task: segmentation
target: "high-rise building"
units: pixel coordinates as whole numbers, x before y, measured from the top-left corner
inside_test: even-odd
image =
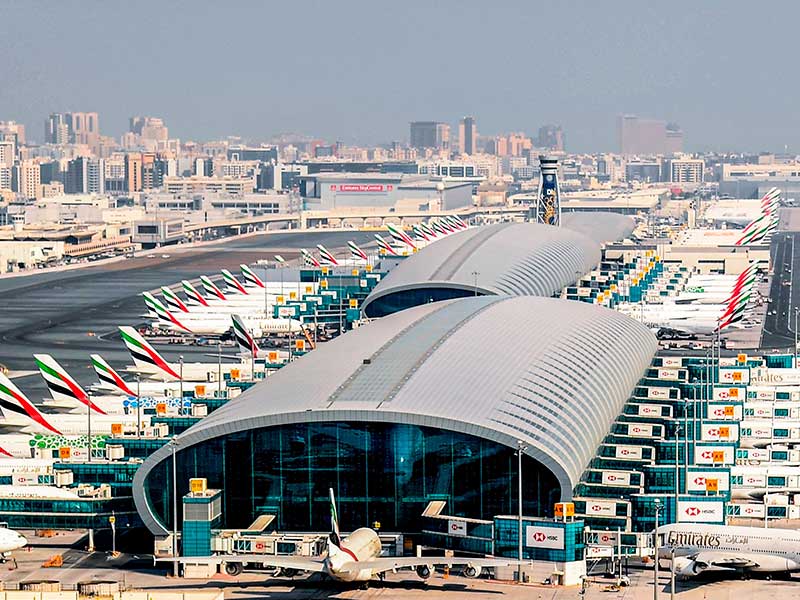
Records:
[[[25,199],[36,199],[40,191],[40,184],[41,186],[39,164],[32,160],[24,160],[16,164],[13,169],[13,174],[12,189]]]
[[[619,115],[617,123],[617,129],[620,154],[630,155],[635,154],[669,154],[682,151],[683,141],[683,133],[678,125],[655,119],[645,119],[632,115]]]
[[[554,151],[564,151],[564,136],[562,127],[559,125],[545,125],[539,128],[537,136],[536,145],[538,148],[542,148]]]
[[[16,151],[14,141],[9,139],[10,140],[0,140],[0,167],[5,167],[9,168],[14,165]]]
[[[100,138],[98,112],[74,112],[70,113],[52,113],[45,124],[45,143],[62,144],[68,143],[81,144],[96,148]]]
[[[145,116],[130,117],[130,132],[140,136],[143,140],[161,141],[165,142],[169,138],[168,129],[161,118]]]
[[[66,114],[62,113],[51,113],[45,124],[45,143],[56,144],[65,144],[70,143],[70,129],[67,120]]]
[[[25,130],[25,125],[12,121],[0,121],[0,138],[8,140],[10,135],[14,140],[17,147],[25,145],[26,141]]]
[[[125,155],[125,171],[126,191],[131,192],[138,192],[143,190],[143,175],[142,170],[143,162],[142,155],[137,153],[130,153]]]
[[[419,150],[423,150],[429,148],[439,150],[449,150],[450,146],[450,126],[444,123],[431,121],[417,121],[410,123],[410,146]]]
[[[465,116],[459,123],[459,153],[464,154],[471,155],[476,153],[477,129],[474,117],[470,116]]]
[[[104,160],[85,157],[79,157],[68,162],[67,170],[65,174],[64,191],[67,194],[101,194],[105,193],[105,169]]]
[[[673,159],[669,161],[669,181],[673,183],[702,183],[704,179],[705,160],[699,159],[679,158],[681,159]]]

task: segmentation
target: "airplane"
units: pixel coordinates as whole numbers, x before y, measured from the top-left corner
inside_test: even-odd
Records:
[[[659,538],[659,557],[668,558],[674,553],[674,567],[676,575],[684,578],[693,577],[708,571],[728,571],[744,575],[748,573],[789,573],[800,570],[800,531],[785,529],[686,523],[660,526],[657,531]]]
[[[221,375],[230,374],[232,370],[239,370],[242,378],[247,378],[251,377],[249,362],[237,363],[184,363],[181,367],[180,363],[168,363],[145,338],[131,326],[118,326],[121,336],[134,361],[134,366],[127,368],[129,372],[137,373],[150,379],[173,381],[181,381],[181,375],[185,383],[197,383],[216,382]]]
[[[357,582],[366,583],[376,577],[382,580],[387,572],[408,569],[415,570],[419,578],[426,579],[433,574],[436,565],[463,566],[465,577],[478,578],[483,569],[511,564],[511,560],[482,558],[439,557],[380,557],[382,549],[380,538],[374,529],[366,527],[359,528],[346,537],[341,536],[333,489],[329,489],[331,528],[327,541],[327,553],[319,557],[260,555],[246,555],[235,557],[243,562],[233,562],[233,557],[224,555],[212,557],[192,559],[195,564],[215,564],[226,563],[226,572],[233,574],[241,573],[243,563],[250,562],[281,569],[284,575],[292,576],[300,572],[321,573],[338,582]],[[158,561],[171,561],[171,558],[162,558]]]
[[[778,213],[780,206],[780,191],[776,188],[771,188],[761,200],[761,208],[759,216],[743,228],[741,237],[735,243],[735,245],[749,245],[761,242],[767,238],[771,233],[777,229],[779,220]]]
[[[40,433],[62,435],[86,435],[89,430],[89,422],[90,418],[92,434],[111,434],[118,425],[124,430],[136,430],[139,420],[136,415],[80,414],[44,414],[15,386],[7,376],[0,372],[0,405],[4,417],[0,422],[0,429],[9,429],[24,433]],[[141,426],[149,426],[150,416],[141,415]]]
[[[208,312],[200,313],[188,313],[178,316],[170,312],[167,308],[148,292],[143,292],[145,301],[151,316],[154,315],[157,326],[178,332],[190,333],[197,335],[223,335],[228,333],[231,328],[230,313],[212,313]],[[302,323],[298,320],[286,318],[263,318],[247,316],[243,318],[250,328],[254,330],[259,337],[271,334],[286,333],[298,333],[302,331]]]
[[[232,315],[233,333],[240,350],[240,356],[256,359],[264,359],[273,364],[287,361],[288,355],[288,351],[270,350],[266,350],[260,349],[251,332],[238,315]]]
[[[123,379],[107,362],[103,357],[97,354],[90,355],[92,365],[101,383],[93,385],[93,389],[109,393],[122,395],[134,399],[139,395],[143,397],[152,396],[168,402],[174,398],[179,398],[181,393],[181,384],[177,382],[163,382],[149,381],[129,382]]]
[[[177,294],[168,287],[162,286],[160,289],[165,300],[166,306],[167,306],[174,311],[179,312],[188,313],[190,308],[183,302]]]
[[[79,410],[85,415],[87,407],[99,415],[107,415],[107,411],[96,404],[82,388],[63,368],[52,356],[45,354],[34,354],[34,359],[41,375],[47,386],[52,398],[43,402],[43,406],[59,411],[72,411]]]
[[[24,536],[17,532],[5,526],[0,526],[0,562],[5,562],[10,556],[11,552],[18,550],[26,546],[28,542]]]
[[[369,259],[367,254],[352,240],[347,242],[347,244],[351,254],[351,260],[359,261],[362,265],[363,264],[367,263]]]
[[[265,282],[248,266],[244,264],[240,264],[240,269],[242,276],[245,281],[245,287],[252,287],[265,288]]]

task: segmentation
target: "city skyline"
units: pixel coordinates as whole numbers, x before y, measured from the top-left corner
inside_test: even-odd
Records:
[[[482,6],[462,11],[410,1],[387,15],[368,3],[276,5],[248,4],[236,11],[205,13],[195,4],[148,5],[145,1],[139,14],[148,15],[148,21],[132,19],[112,6],[97,5],[90,11],[73,11],[69,5],[45,4],[46,10],[31,11],[25,2],[5,6],[6,22],[15,24],[0,41],[0,51],[7,58],[0,69],[0,101],[6,118],[24,122],[31,138],[41,142],[43,122],[51,112],[92,111],[100,114],[105,133],[120,136],[132,114],[156,114],[168,122],[175,138],[201,140],[238,136],[259,140],[290,131],[351,144],[376,144],[405,139],[409,121],[429,119],[455,124],[465,115],[475,115],[481,135],[524,130],[532,135],[544,123],[560,123],[568,134],[570,150],[580,152],[612,150],[615,146],[615,118],[622,113],[680,123],[687,135],[685,149],[746,151],[800,149],[800,123],[791,104],[791,85],[781,81],[783,94],[771,94],[775,73],[790,70],[789,15],[743,6],[733,11],[730,4],[698,7],[679,1],[670,12],[624,2],[615,9],[580,3],[533,7],[522,3],[507,3],[505,12]],[[760,37],[751,23],[770,33],[770,64],[765,68],[747,40]],[[477,40],[503,37],[504,43],[487,52],[483,43],[458,44],[458,31],[472,31]],[[430,44],[443,35],[449,45]],[[280,23],[302,23],[302,28],[284,27]],[[82,31],[80,36],[63,37],[68,31]],[[741,72],[750,73],[744,85]]]

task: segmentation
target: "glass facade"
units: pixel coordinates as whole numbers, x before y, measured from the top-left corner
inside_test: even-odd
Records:
[[[513,449],[469,435],[406,424],[330,422],[293,424],[246,431],[213,439],[177,452],[178,497],[188,492],[189,478],[206,477],[209,488],[223,490],[222,527],[246,529],[260,514],[276,515],[275,527],[282,531],[327,531],[329,527],[328,487],[336,491],[340,521],[344,530],[379,523],[384,531],[420,532],[422,512],[431,500],[446,500],[445,514],[492,520],[495,515],[517,513],[517,458]],[[554,503],[560,500],[560,489],[554,474],[527,455],[523,459],[523,513],[529,516],[551,516]],[[169,457],[149,473],[144,487],[153,514],[169,530],[172,526],[172,461]]]
[[[369,303],[365,309],[366,316],[372,318],[383,317],[412,307],[434,302],[477,295],[474,290],[447,288],[416,288],[387,294]]]

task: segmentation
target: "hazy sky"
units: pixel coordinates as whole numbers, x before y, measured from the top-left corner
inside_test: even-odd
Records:
[[[116,137],[126,129],[129,115],[145,114],[163,117],[176,138],[203,140],[235,134],[258,139],[286,130],[349,143],[375,143],[407,138],[410,120],[439,120],[454,123],[464,114],[475,114],[481,135],[518,130],[533,132],[543,123],[562,123],[570,151],[595,151],[615,148],[615,115],[625,112],[676,121],[685,129],[687,149],[780,150],[800,151],[800,126],[797,27],[800,5],[794,2],[655,2],[413,1],[226,1],[0,1],[0,118],[25,122],[31,139],[42,140],[45,115],[54,111],[99,111],[101,131]]]

